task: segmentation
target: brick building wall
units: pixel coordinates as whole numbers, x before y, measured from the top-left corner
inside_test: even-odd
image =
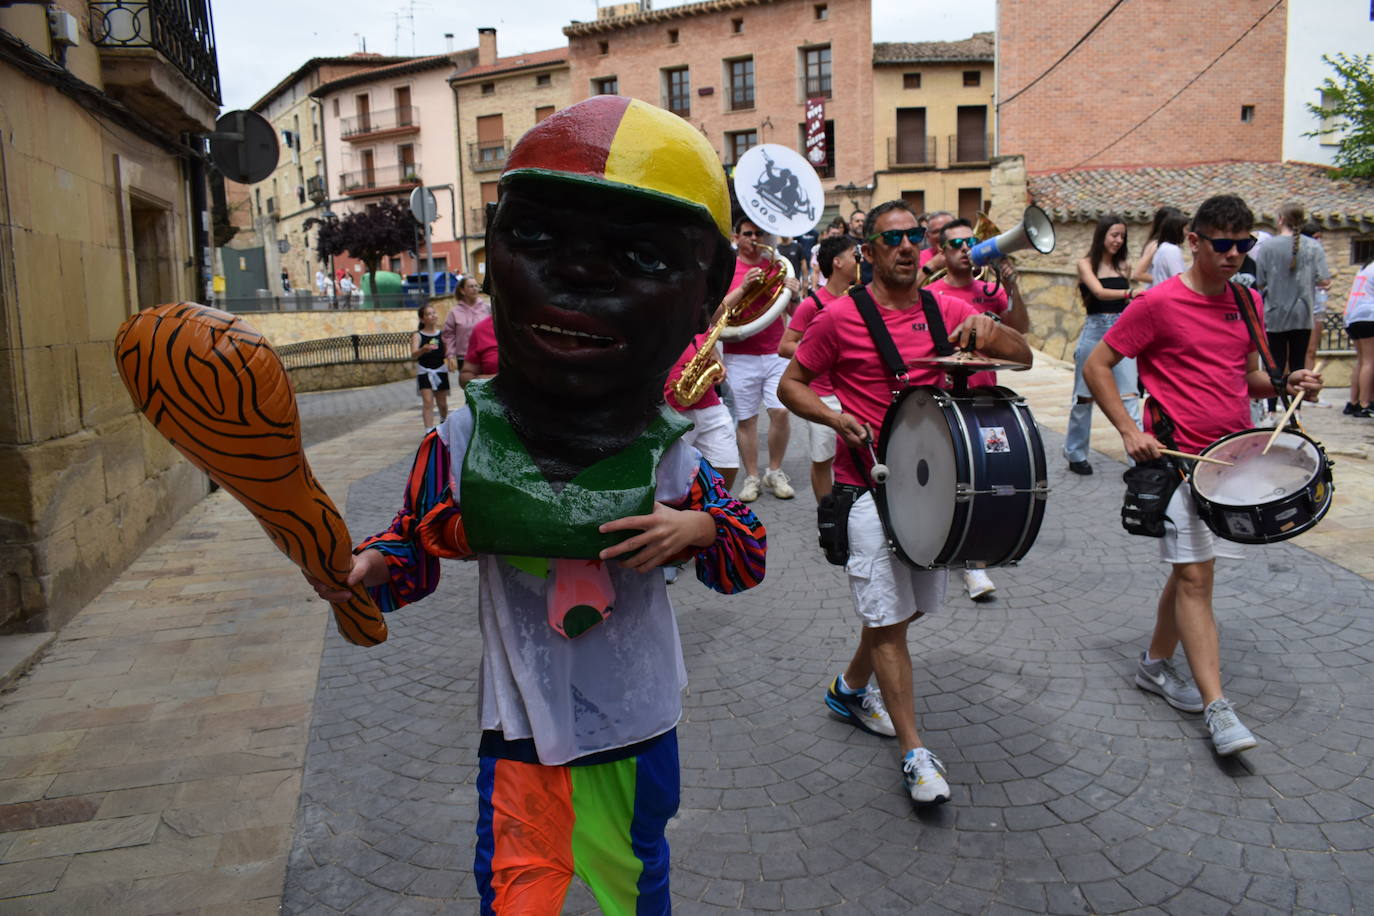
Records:
[[[1030,172],[1114,165],[1171,165],[1228,160],[1277,161],[1282,157],[1284,64],[1286,37],[1286,3],[1271,10],[1271,0],[1236,0],[1232,3],[1175,5],[1124,3],[1087,40],[1046,77],[1020,96],[1012,96],[1046,70],[1100,19],[1108,5],[1097,0],[1059,0],[1055,4],[998,3],[1000,154],[1023,155]],[[1255,28],[1182,94],[1127,137],[1103,150],[1186,84],[1253,24]],[[1242,120],[1242,106],[1252,106],[1249,121]]]
[[[829,204],[838,205],[843,195],[833,190],[836,185],[853,184],[866,187],[873,182],[871,5],[867,0],[714,0],[567,26],[572,99],[577,100],[596,94],[595,81],[615,77],[617,93],[667,107],[665,69],[688,67],[690,111],[683,116],[702,131],[726,163],[733,161],[726,134],[755,130],[758,143],[777,143],[800,151],[805,99],[803,49],[830,46],[831,97],[826,104],[826,119],[834,122],[833,175],[821,174]],[[727,61],[753,57],[755,106],[731,111]]]

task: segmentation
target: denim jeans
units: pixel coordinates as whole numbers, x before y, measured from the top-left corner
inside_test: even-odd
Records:
[[[1078,398],[1090,398],[1091,394],[1083,378],[1083,366],[1090,354],[1119,316],[1118,314],[1096,314],[1087,316],[1074,352],[1075,364],[1074,393],[1064,446],[1064,455],[1071,462],[1087,461],[1091,430],[1092,402],[1080,403]],[[1138,377],[1135,359],[1123,358],[1112,368],[1117,387],[1130,416],[1137,426],[1141,426],[1141,406],[1138,394]]]

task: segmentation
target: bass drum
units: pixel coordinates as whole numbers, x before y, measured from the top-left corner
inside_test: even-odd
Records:
[[[1040,529],[1049,490],[1043,445],[1030,409],[1016,392],[1001,386],[972,388],[962,397],[932,386],[915,386],[902,391],[887,412],[880,437],[879,460],[890,469],[886,483],[876,487],[877,504],[891,545],[904,562],[920,568],[963,567],[971,563],[995,567],[1017,563],[1030,548]]]
[[[1289,539],[1314,527],[1330,508],[1334,489],[1330,464],[1321,445],[1300,431],[1289,429],[1278,435],[1267,454],[1261,454],[1273,431],[1269,429],[1254,429],[1233,433],[1218,440],[1202,452],[1202,456],[1231,462],[1232,467],[1196,462],[1189,478],[1200,519],[1219,537],[1240,543],[1261,544]]]

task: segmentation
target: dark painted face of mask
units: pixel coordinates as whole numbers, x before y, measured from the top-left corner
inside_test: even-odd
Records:
[[[697,330],[721,239],[684,209],[613,190],[550,180],[516,180],[505,189],[488,235],[488,269],[491,279],[502,388],[572,404],[621,398],[629,411],[642,411],[646,397],[659,397],[667,371]]]

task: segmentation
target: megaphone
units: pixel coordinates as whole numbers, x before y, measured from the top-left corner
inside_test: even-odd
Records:
[[[1006,257],[1014,252],[1028,248],[1033,248],[1043,254],[1051,253],[1055,245],[1055,233],[1051,221],[1042,209],[1032,205],[1025,209],[1021,224],[976,245],[970,250],[970,258],[974,266],[980,268],[992,262]]]

